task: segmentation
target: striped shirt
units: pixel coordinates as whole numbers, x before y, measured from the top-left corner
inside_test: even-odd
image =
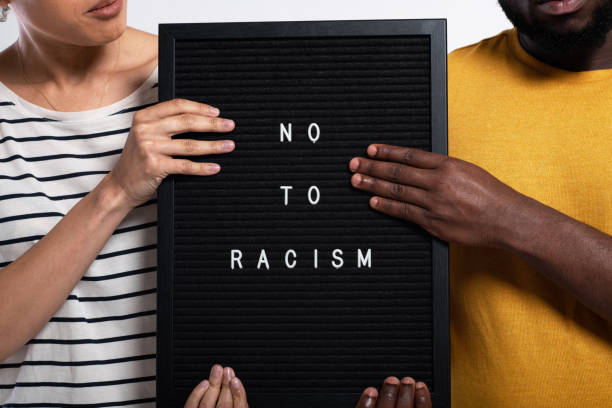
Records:
[[[62,306],[36,336],[6,360],[0,363],[0,407],[68,407],[155,406],[156,254],[156,233],[157,210],[156,199],[137,207],[123,220]],[[157,68],[138,89],[123,100],[102,108],[83,112],[54,112],[29,103],[0,83],[0,269],[5,267],[29,249],[43,236],[84,196],[94,188],[118,161],[129,132],[134,112],[157,101]]]

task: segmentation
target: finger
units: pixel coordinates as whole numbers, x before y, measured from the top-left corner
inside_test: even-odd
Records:
[[[175,159],[168,157],[164,157],[162,160],[162,167],[167,174],[175,174],[194,175],[207,176],[217,174],[220,170],[220,166],[215,163],[204,163],[196,162],[184,159]]]
[[[447,156],[418,149],[396,146],[377,144],[373,144],[368,147],[367,151],[369,156],[376,159],[387,161],[392,161],[426,169],[432,169],[437,167],[442,162],[448,158]]]
[[[235,143],[230,140],[208,141],[201,141],[190,139],[156,139],[151,141],[154,145],[155,150],[159,153],[170,156],[179,155],[183,156],[190,155],[203,155],[227,153],[233,151],[235,147]]]
[[[225,367],[223,371],[223,375],[222,386],[219,398],[216,407],[219,408],[232,408],[233,404],[232,398],[232,394],[230,388],[230,382],[235,377],[233,369],[229,367]]]
[[[221,113],[218,108],[206,104],[179,98],[168,101],[162,102],[150,107],[141,110],[136,113],[134,119],[138,118],[139,121],[149,121],[158,120],[166,117],[173,116],[184,113],[189,113],[206,116],[215,117]]]
[[[423,208],[427,208],[427,202],[426,191],[415,187],[398,184],[359,174],[354,174],[351,179],[351,182],[354,187],[362,190],[367,191],[379,196],[406,203],[409,203]]]
[[[208,388],[209,388],[209,384],[208,380],[204,380],[199,384],[194,389],[189,396],[183,408],[198,408],[199,403],[202,397],[205,393]]]
[[[222,383],[223,369],[220,365],[217,364],[212,367],[209,378],[209,387],[200,402],[199,408],[214,408],[218,399]]]
[[[430,394],[427,385],[419,381],[416,385],[415,398],[415,408],[431,408],[432,406]]]
[[[378,394],[377,389],[370,387],[363,392],[355,408],[375,408],[376,403]]]
[[[355,173],[360,173],[400,184],[413,186],[428,189],[431,185],[433,181],[431,171],[418,168],[399,163],[384,162],[362,158],[353,158],[349,164],[349,169]]]
[[[148,124],[151,133],[167,137],[189,132],[229,132],[233,130],[235,126],[234,121],[217,117],[210,117],[198,115],[190,113],[186,113],[160,119],[159,121],[155,122],[155,126]]]
[[[242,383],[239,378],[235,377],[231,380],[230,385],[233,403],[233,408],[248,408],[247,398],[245,389]]]
[[[400,386],[397,403],[397,408],[414,408],[415,382],[411,377],[406,377],[401,380]]]
[[[397,397],[398,396],[399,380],[395,377],[389,377],[384,380],[378,396],[376,408],[395,408]]]
[[[418,206],[406,203],[383,198],[381,197],[372,197],[370,200],[370,206],[377,211],[391,216],[409,221],[420,225],[424,225],[427,210]]]

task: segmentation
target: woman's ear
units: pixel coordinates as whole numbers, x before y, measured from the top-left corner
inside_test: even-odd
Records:
[[[9,1],[10,0],[0,0],[0,22],[4,22],[7,20],[9,8],[7,5]]]

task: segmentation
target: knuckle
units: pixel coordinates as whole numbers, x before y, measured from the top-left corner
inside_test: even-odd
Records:
[[[182,161],[180,167],[182,172],[185,173],[190,173],[193,171],[193,167],[194,167],[192,162],[187,160],[183,160],[185,161]]]
[[[133,117],[133,123],[137,123],[142,121],[143,117],[143,113],[140,111],[136,111]]]
[[[177,109],[182,110],[187,110],[190,104],[188,100],[182,98],[178,98],[174,100],[174,103]]]
[[[403,204],[400,211],[401,215],[402,218],[410,220],[413,218],[413,212],[409,205]]]
[[[219,118],[211,118],[210,121],[210,127],[214,129],[221,129],[223,125],[223,120]]]
[[[145,157],[149,156],[150,155],[155,152],[156,148],[156,145],[155,141],[151,140],[139,140],[137,144],[137,149],[138,153]]]
[[[390,155],[391,151],[390,147],[386,145],[384,145],[379,147],[380,156],[384,157],[388,157]]]
[[[388,200],[386,200],[382,199],[380,204],[382,208],[385,212],[391,212],[393,211],[393,207],[392,203]]]
[[[399,165],[394,164],[389,167],[388,171],[388,175],[392,180],[396,180],[400,179],[403,173],[403,167]]]
[[[404,192],[404,188],[402,185],[398,184],[391,184],[390,190],[391,190],[392,195],[396,198],[398,198],[402,196]]]
[[[376,171],[377,167],[376,163],[375,162],[370,160],[366,160],[363,167],[364,167],[363,171],[370,174]]]
[[[146,136],[147,130],[147,125],[143,123],[138,123],[132,126],[132,133],[134,136],[136,140],[141,140]]]
[[[402,157],[404,162],[408,162],[409,163],[413,161],[415,157],[415,152],[413,149],[407,148],[404,152]]]
[[[197,146],[194,140],[190,139],[181,139],[181,141],[183,148],[184,152],[188,153],[192,153],[196,151]]]
[[[196,122],[195,120],[195,116],[191,114],[184,114],[182,118],[183,124],[186,129],[190,130],[194,128]]]
[[[452,158],[446,158],[440,163],[439,167],[442,172],[446,175],[453,172],[458,168],[458,161]]]
[[[225,151],[224,144],[225,143],[221,141],[217,141],[214,146],[214,150],[218,153],[224,153]]]
[[[145,158],[144,165],[144,169],[146,173],[150,175],[155,174],[156,174],[159,166],[159,160],[153,155],[149,155]]]

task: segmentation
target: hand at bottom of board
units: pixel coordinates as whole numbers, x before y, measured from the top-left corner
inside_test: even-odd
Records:
[[[231,367],[224,367],[216,365],[211,368],[209,379],[203,381],[195,387],[185,403],[185,408],[248,408],[248,405],[245,388]],[[401,381],[395,377],[389,377],[384,380],[379,392],[375,387],[370,387],[364,390],[355,408],[431,408],[432,406],[430,394],[426,384],[421,382],[417,382],[410,377],[405,377]]]

